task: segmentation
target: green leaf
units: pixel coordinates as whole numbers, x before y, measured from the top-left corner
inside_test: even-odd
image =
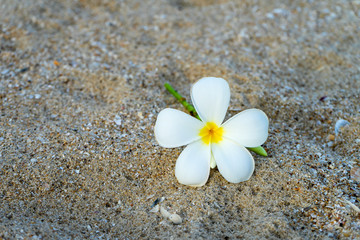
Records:
[[[259,147],[247,148],[248,149],[251,151],[252,151],[257,154],[265,157],[268,156],[268,155],[264,148],[260,146]]]

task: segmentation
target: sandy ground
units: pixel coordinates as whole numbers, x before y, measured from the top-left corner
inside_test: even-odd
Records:
[[[360,233],[360,71],[360,0],[298,1],[161,0],[157,1],[125,0],[26,0],[0,0],[0,239],[247,239],[360,239]],[[257,170],[249,181],[237,184],[228,183],[216,169],[212,170],[207,184],[199,189],[179,184],[174,175],[175,162],[182,149],[163,149],[154,140],[153,129],[157,114],[165,107],[185,110],[162,86],[168,81],[189,100],[190,85],[203,76],[223,77],[229,81],[232,95],[228,118],[243,109],[258,108],[266,112],[270,120],[269,138],[264,145],[269,157],[254,156]],[[158,213],[150,212],[155,200],[162,197],[166,199],[159,204],[171,213],[177,213],[184,222],[176,225]],[[335,124],[340,118],[350,122],[335,134]]]

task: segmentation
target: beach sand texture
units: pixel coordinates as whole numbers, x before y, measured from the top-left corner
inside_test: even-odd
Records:
[[[155,0],[151,1],[129,0],[26,0],[0,0],[0,239],[318,239],[360,239],[360,0],[305,1]],[[154,138],[153,129],[157,115],[165,107],[186,111],[162,86],[167,81],[190,101],[190,88],[193,83],[205,76],[222,77],[228,81],[231,89],[231,102],[226,119],[244,109],[259,108],[268,115],[270,122],[268,139],[264,145],[269,157],[254,156],[256,167],[250,180],[237,184],[228,183],[216,169],[212,169],[206,186],[194,188],[178,184],[174,174],[176,160],[183,148],[167,149],[160,147]],[[150,212],[156,200],[163,197],[161,207],[180,216],[183,222],[175,224],[158,212]],[[344,127],[334,128],[340,118],[347,121]]]

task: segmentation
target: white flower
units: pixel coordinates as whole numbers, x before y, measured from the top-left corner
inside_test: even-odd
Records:
[[[251,176],[254,170],[254,161],[252,156],[245,147],[258,147],[266,141],[268,134],[268,119],[263,111],[256,109],[249,109],[241,112],[231,118],[222,124],[230,101],[230,89],[228,83],[222,78],[207,77],[201,79],[193,85],[191,92],[191,96],[193,104],[202,121],[195,118],[181,111],[169,108],[162,110],[158,115],[154,130],[156,139],[162,147],[171,148],[188,145],[182,152],[177,160],[175,170],[175,175],[179,182],[186,185],[195,186],[203,186],[207,181],[211,168],[217,167],[224,178],[231,183],[237,183],[248,180]]]

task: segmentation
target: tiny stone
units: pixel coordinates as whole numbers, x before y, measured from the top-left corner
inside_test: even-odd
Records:
[[[138,112],[137,114],[140,119],[143,119],[143,115],[142,112]]]
[[[271,13],[267,13],[266,16],[267,18],[272,19],[274,18],[274,15]]]
[[[333,134],[329,134],[331,135],[328,135],[327,139],[330,141],[334,141],[335,140],[335,136]]]
[[[34,95],[35,99],[40,99],[41,97],[41,95],[40,94],[36,94]]]
[[[75,170],[75,171],[78,175],[80,172],[79,170]]]
[[[287,13],[288,12],[284,9],[278,8],[276,9],[275,10],[274,8],[273,13],[280,15],[286,15]]]
[[[18,69],[17,72],[22,73],[23,73],[29,70],[29,67],[25,67],[25,68]]]
[[[36,163],[37,161],[37,159],[33,158],[29,161],[32,163]]]

